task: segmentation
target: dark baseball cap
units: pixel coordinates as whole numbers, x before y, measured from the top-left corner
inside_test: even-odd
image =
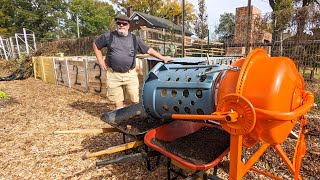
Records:
[[[123,14],[120,14],[116,16],[115,19],[116,20],[121,20],[129,22],[130,20],[127,16]]]

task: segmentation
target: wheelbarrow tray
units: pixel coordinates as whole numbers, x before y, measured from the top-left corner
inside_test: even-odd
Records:
[[[100,119],[102,120],[123,133],[130,136],[133,136],[139,139],[145,135],[148,131],[162,125],[163,124],[167,122],[169,122],[162,119],[158,119],[151,117],[145,112],[141,103],[138,104],[131,105],[127,107],[126,107],[103,114]]]
[[[144,140],[145,144],[154,149],[158,151],[171,159],[176,161],[188,168],[195,170],[205,170],[213,167],[217,165],[229,151],[230,143],[230,135],[224,131],[220,127],[215,125],[197,122],[176,120],[174,121],[156,128],[147,132],[145,136],[144,135]],[[168,142],[172,142],[178,139],[178,138],[182,138],[195,133],[199,130],[204,127],[211,128],[217,128],[218,131],[223,131],[223,135],[218,137],[214,137],[214,138],[226,140],[223,148],[217,144],[213,144],[214,148],[220,148],[219,152],[223,152],[214,159],[214,160],[208,163],[202,164],[196,164],[192,163],[177,155],[170,152],[164,148],[159,146],[160,145],[154,143],[154,138],[159,139],[157,140]],[[196,149],[192,149],[192,146],[186,146],[185,149],[192,151],[199,152],[199,147],[193,146]],[[203,139],[196,139],[201,143],[216,143],[214,142],[207,142]],[[209,153],[211,149],[216,150],[211,148],[209,149]]]

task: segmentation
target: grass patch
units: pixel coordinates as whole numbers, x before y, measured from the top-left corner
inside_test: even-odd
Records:
[[[303,68],[300,69],[299,72],[303,77],[305,80],[311,80],[316,81],[316,82],[320,80],[320,71],[319,67],[316,72],[315,70],[314,73],[313,79],[310,79],[310,77],[312,69],[311,67],[305,67],[305,70],[303,74]]]
[[[5,92],[0,90],[0,100],[8,99],[9,98]]]

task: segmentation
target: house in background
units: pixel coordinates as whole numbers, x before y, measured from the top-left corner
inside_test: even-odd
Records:
[[[135,11],[133,13],[131,7],[127,7],[127,16],[131,19],[130,26],[130,31],[134,32],[137,35],[142,39],[149,45],[161,52],[162,54],[169,55],[173,55],[172,52],[177,50],[177,47],[181,46],[182,42],[182,27],[179,23],[179,16],[176,15],[175,22],[162,18],[154,16],[144,13]],[[191,44],[192,38],[190,37],[194,34],[189,30],[185,28],[185,44]]]
[[[146,42],[149,46],[158,50],[161,54],[171,56],[178,57],[182,57],[182,25],[180,25],[180,16],[176,16],[173,22],[169,20],[144,13],[136,11],[132,11],[132,7],[127,7],[127,15],[131,21],[130,22],[130,31],[137,35]],[[208,44],[211,46],[215,44],[223,44],[219,42],[215,42],[197,38],[198,37],[190,37],[194,35],[189,29],[185,29],[184,44],[185,45],[184,52],[185,56],[206,57],[207,53],[210,56],[220,55],[224,54],[224,48],[219,48],[209,47]]]

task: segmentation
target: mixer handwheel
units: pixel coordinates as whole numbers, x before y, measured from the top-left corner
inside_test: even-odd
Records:
[[[243,96],[235,94],[230,94],[225,96],[219,101],[219,102],[217,106],[217,111],[220,112],[227,112],[234,111],[238,113],[238,117],[236,122],[231,122],[223,121],[220,123],[224,130],[225,130],[231,134],[236,135],[240,135],[247,134],[252,131],[255,125],[256,119],[256,114],[253,105]]]

